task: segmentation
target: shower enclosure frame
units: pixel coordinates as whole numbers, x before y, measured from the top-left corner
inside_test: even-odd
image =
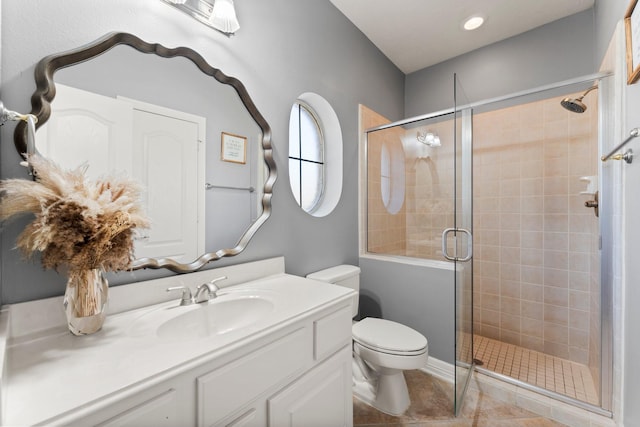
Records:
[[[522,381],[475,365],[474,369],[479,372],[525,389],[530,390],[562,402],[608,417],[612,417],[613,393],[613,291],[611,259],[613,259],[613,249],[606,234],[612,230],[612,221],[610,209],[606,205],[607,197],[605,193],[601,203],[604,207],[601,211],[599,222],[601,245],[600,261],[601,309],[600,313],[601,321],[600,406],[596,406]],[[370,132],[382,130],[448,115],[467,109],[474,109],[492,104],[511,101],[517,98],[580,84],[599,82],[608,77],[613,73],[600,72],[529,89],[452,108],[413,117],[364,130],[367,136]],[[602,107],[598,113],[598,147],[600,151],[603,146],[604,124]],[[606,178],[599,163],[599,178],[603,184],[598,187],[606,190],[610,188],[611,183],[602,182]],[[364,242],[365,253],[370,254],[367,250],[367,215],[365,215]],[[365,165],[368,158],[368,145],[365,141]],[[603,98],[602,91],[598,92],[601,101]]]

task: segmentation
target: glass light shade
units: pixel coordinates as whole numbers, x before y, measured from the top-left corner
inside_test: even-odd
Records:
[[[209,23],[215,28],[225,33],[230,34],[235,33],[240,27],[239,23],[236,16],[233,0],[216,0],[209,18]]]
[[[425,137],[425,142],[430,145],[433,143],[435,137],[433,133],[429,132],[428,132]]]
[[[186,3],[187,0],[169,0],[171,3],[176,4],[182,4]]]

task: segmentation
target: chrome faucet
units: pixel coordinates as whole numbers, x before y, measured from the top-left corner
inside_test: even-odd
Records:
[[[185,286],[177,286],[175,287],[171,287],[166,289],[167,292],[175,291],[179,290],[182,291],[182,297],[180,303],[181,306],[184,306],[189,305],[194,303],[194,300],[192,296],[190,288],[189,288]]]
[[[216,284],[216,282],[227,279],[226,275],[221,277],[215,278],[208,282],[201,285],[197,287],[195,295],[192,300],[196,303],[202,303],[217,298],[217,292],[219,288]]]

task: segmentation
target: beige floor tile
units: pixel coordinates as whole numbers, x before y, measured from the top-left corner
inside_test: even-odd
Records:
[[[460,415],[457,419],[453,414],[453,385],[435,378],[421,371],[406,371],[405,376],[409,389],[411,401],[411,406],[403,416],[395,417],[380,412],[354,398],[354,426],[361,427],[558,427],[562,424],[540,417],[535,414],[492,398],[473,389],[469,389]]]

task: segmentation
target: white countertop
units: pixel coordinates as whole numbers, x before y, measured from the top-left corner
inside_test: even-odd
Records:
[[[29,338],[21,338],[8,345],[6,357],[6,370],[3,379],[4,411],[2,415],[3,425],[30,425],[41,423],[79,407],[102,403],[112,394],[128,390],[133,393],[142,386],[150,386],[222,355],[290,323],[303,316],[319,310],[338,300],[347,300],[353,296],[353,290],[286,274],[279,274],[227,288],[228,290],[253,289],[272,293],[277,307],[257,323],[224,334],[196,339],[161,339],[154,333],[139,333],[140,317],[152,310],[178,306],[179,299],[108,316],[102,330],[92,335],[77,337],[65,330],[55,329],[46,334],[36,334]],[[174,310],[190,308],[179,307]]]

